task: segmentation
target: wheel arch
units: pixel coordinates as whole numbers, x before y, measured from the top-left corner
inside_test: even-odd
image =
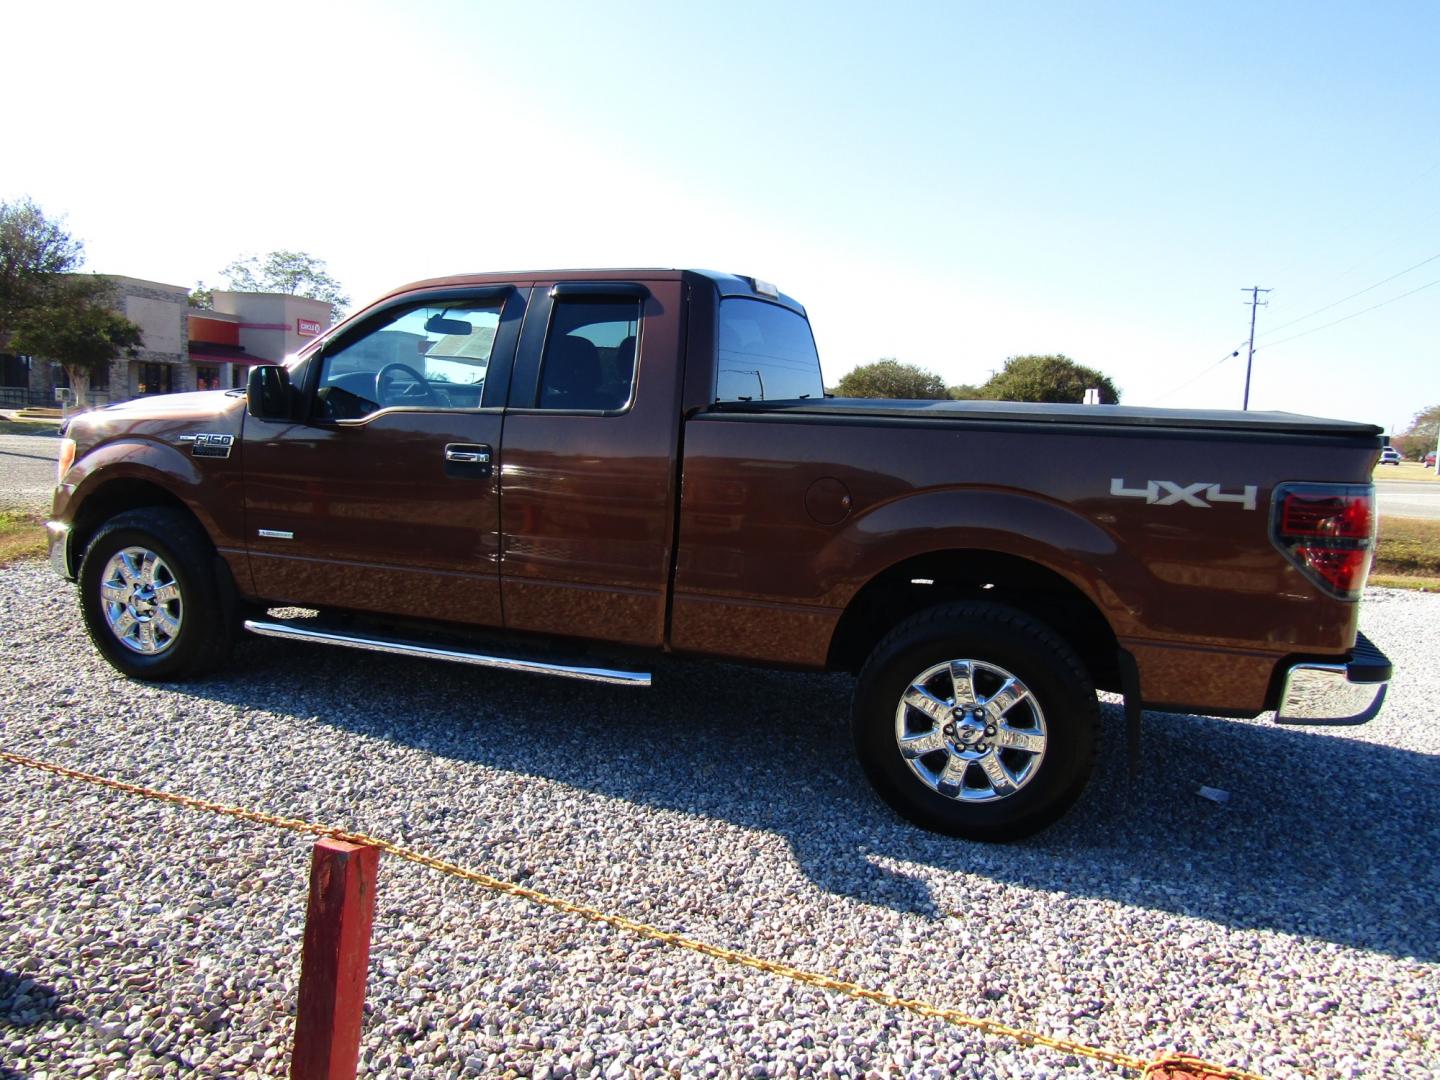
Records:
[[[1013,607],[1041,621],[1062,637],[1077,652],[1098,689],[1121,690],[1117,638],[1108,620],[1089,595],[1060,572],[1025,557],[983,548],[959,548],[933,551],[905,558],[872,577],[852,598],[838,622],[830,643],[829,667],[857,672],[876,645],[900,622],[928,608],[958,601],[981,601]]]
[[[209,533],[200,517],[191,506],[169,489],[150,479],[134,476],[117,476],[103,479],[84,492],[71,523],[70,558],[74,564],[68,568],[74,574],[96,532],[108,521],[125,511],[157,507],[173,509],[188,516],[208,539]]]

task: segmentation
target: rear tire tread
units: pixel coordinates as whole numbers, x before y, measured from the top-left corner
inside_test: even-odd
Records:
[[[897,625],[880,640],[863,666],[856,687],[851,727],[860,761],[878,794],[897,812],[926,829],[979,840],[1004,841],[1022,838],[1050,825],[1071,806],[1083,790],[1098,758],[1099,705],[1092,678],[1073,648],[1051,628],[1028,614],[999,604],[965,601],[932,606]],[[1065,727],[1053,741],[1049,752],[1059,755],[1068,745],[1075,750],[1062,760],[1045,761],[1041,768],[1060,779],[1045,781],[1056,789],[1049,800],[1033,807],[1034,792],[1022,800],[1023,790],[980,811],[927,791],[917,778],[897,775],[893,763],[876,760],[877,753],[900,760],[893,736],[895,697],[873,702],[877,683],[895,676],[890,669],[904,654],[926,649],[927,644],[963,636],[1000,639],[1000,650],[1016,650],[1051,679],[1058,693],[1043,701],[1048,723],[1057,722]],[[972,659],[991,659],[981,646],[974,649]],[[1022,811],[1007,818],[1004,811]],[[924,668],[917,666],[908,678]]]

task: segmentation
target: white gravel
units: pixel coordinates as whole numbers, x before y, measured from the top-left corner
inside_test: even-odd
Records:
[[[1433,852],[1440,841],[1439,597],[1372,589],[1363,621],[1400,672],[1384,714],[1361,729],[1327,731],[1172,715],[1149,716],[1141,781],[1126,784],[1118,708],[1108,705],[1104,763],[1080,805],[1059,825],[1027,843],[997,848],[928,835],[896,819],[866,788],[846,736],[847,679],[667,663],[651,692],[587,686],[252,639],[225,674],[191,685],[126,683],[101,661],[77,626],[73,590],[33,563],[0,572],[0,746],[151,785],[369,831],[526,884],[716,942],[1005,1021],[1146,1056],[1173,1047],[1277,1076],[1440,1075],[1440,874]],[[309,848],[303,838],[167,807],[0,765],[9,797],[0,804],[0,1078],[287,1074]],[[1084,1076],[1116,1070],[953,1028],[651,944],[388,859],[382,865],[361,1073],[378,1077],[529,1076]],[[1201,784],[1230,792],[1223,805],[1199,797]]]

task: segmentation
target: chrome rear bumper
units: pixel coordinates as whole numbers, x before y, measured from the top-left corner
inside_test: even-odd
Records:
[[[1383,703],[1392,671],[1390,660],[1362,634],[1347,659],[1328,662],[1308,662],[1295,664],[1288,671],[1275,719],[1277,723],[1296,725],[1356,725],[1365,723],[1377,715]]]

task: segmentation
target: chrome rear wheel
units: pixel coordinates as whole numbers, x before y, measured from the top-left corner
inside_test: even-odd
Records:
[[[1019,678],[995,664],[975,659],[956,659],[932,665],[915,677],[901,696],[895,712],[895,737],[900,753],[917,778],[940,796],[970,802],[983,802],[1011,797],[1033,780],[1044,759],[1047,743],[1045,716],[1037,698]]]
[[[903,816],[928,829],[977,840],[1006,841],[1027,836],[1051,823],[1080,796],[1095,759],[1098,706],[1091,676],[1071,646],[1036,617],[1001,604],[976,601],[937,605],[898,624],[876,645],[857,682],[851,728],[860,762],[879,795]]]

